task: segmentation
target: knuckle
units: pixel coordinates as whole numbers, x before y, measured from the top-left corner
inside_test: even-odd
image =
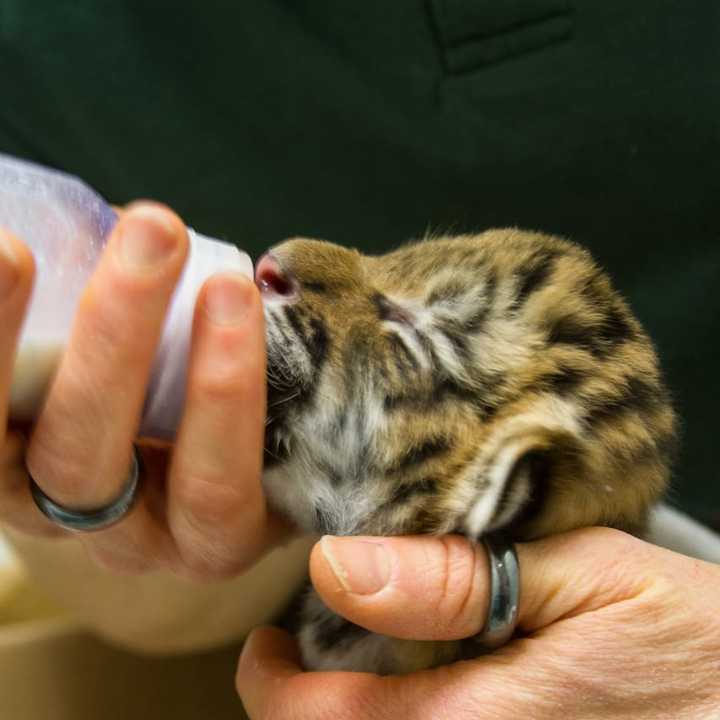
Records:
[[[193,379],[193,395],[201,402],[214,405],[220,404],[235,403],[239,397],[243,397],[247,394],[249,389],[248,380],[237,367],[226,367],[218,368],[213,373],[202,373]]]
[[[81,349],[88,353],[92,353],[92,357],[108,361],[120,356],[124,359],[128,359],[131,355],[130,351],[123,352],[125,345],[121,340],[126,336],[125,325],[115,312],[111,314],[102,311],[94,305],[88,315],[88,322],[91,326],[92,332],[92,344],[82,344]]]
[[[239,542],[231,543],[222,537],[202,536],[197,532],[190,531],[185,533],[184,537],[178,543],[178,550],[180,557],[180,568],[179,573],[190,579],[197,581],[213,581],[230,579],[247,570],[252,563],[254,556],[249,556],[245,548],[241,548]]]
[[[438,597],[436,612],[446,628],[445,639],[458,639],[471,635],[477,631],[479,613],[476,608],[479,591],[479,580],[484,564],[481,554],[482,548],[458,536],[448,536],[441,539],[444,555],[441,565],[442,581],[442,589]]]
[[[128,373],[133,374],[144,362],[143,353],[138,351],[138,341],[131,338],[122,338],[118,332],[114,337],[103,338],[104,332],[98,333],[85,333],[75,342],[71,342],[56,381],[49,394],[46,414],[52,411],[51,417],[64,419],[76,427],[80,425],[97,434],[98,425],[107,426],[108,401],[117,406],[118,401],[128,396]],[[106,332],[113,333],[109,326]]]
[[[202,527],[224,527],[237,524],[242,516],[246,516],[250,508],[250,501],[247,495],[224,475],[215,476],[194,474],[183,477],[176,484],[174,489],[176,502],[184,515],[192,519],[194,525]]]
[[[127,363],[130,367],[137,363],[137,345],[142,338],[146,338],[146,333],[137,332],[138,323],[132,310],[133,303],[107,303],[104,298],[98,297],[98,290],[88,290],[81,300],[78,313],[86,330],[83,334],[85,340],[77,343],[71,347],[78,355],[83,364],[101,369],[104,363],[120,364]]]
[[[605,527],[591,527],[572,531],[563,535],[536,541],[539,547],[535,553],[547,555],[546,547],[556,554],[561,553],[569,572],[573,572],[583,579],[587,587],[594,587],[594,601],[611,604],[620,600],[643,595],[647,589],[657,584],[658,578],[654,570],[653,556],[658,550],[645,541],[619,530]]]
[[[634,562],[638,559],[644,559],[650,547],[647,543],[634,536],[620,530],[608,527],[591,527],[578,530],[576,538],[582,545],[590,549],[602,548],[604,552],[611,553],[619,559],[623,559],[628,562]]]
[[[249,560],[243,545],[236,539],[254,530],[263,513],[251,511],[238,489],[223,483],[194,478],[182,481],[174,499],[177,511],[170,516],[170,524],[180,555],[180,565],[176,572],[192,580],[220,580],[233,577],[247,568]]]

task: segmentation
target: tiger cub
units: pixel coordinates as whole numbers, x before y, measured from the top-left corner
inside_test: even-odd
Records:
[[[514,540],[527,540],[583,526],[604,525],[642,534],[648,510],[667,486],[676,422],[650,339],[587,251],[568,241],[537,233],[503,228],[478,235],[424,240],[376,258],[318,240],[292,239],[275,247],[259,261],[256,272],[265,308],[268,356],[268,414],[264,484],[270,504],[309,533],[389,535],[462,533],[474,539],[499,530]],[[412,643],[376,635],[335,616],[312,591],[305,601],[299,637],[306,668],[400,673],[451,661],[463,654],[462,643]]]

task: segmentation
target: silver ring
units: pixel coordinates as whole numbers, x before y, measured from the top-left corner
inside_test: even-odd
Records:
[[[484,628],[474,638],[475,642],[488,652],[505,645],[513,636],[517,627],[520,596],[520,573],[518,559],[514,544],[509,542],[498,536],[483,537],[483,543],[488,553],[490,587],[488,613]]]
[[[105,506],[93,509],[79,511],[64,507],[48,497],[35,481],[29,471],[31,493],[35,503],[41,512],[53,523],[67,530],[83,532],[89,532],[104,529],[116,523],[127,515],[135,502],[141,473],[141,460],[137,447],[133,445],[132,463],[128,479],[120,495],[112,502]]]

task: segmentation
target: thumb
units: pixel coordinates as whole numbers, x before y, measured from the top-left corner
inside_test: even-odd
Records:
[[[316,589],[329,608],[353,622],[375,632],[399,638],[418,640],[455,640],[473,636],[482,630],[487,614],[489,587],[488,559],[484,547],[461,536],[363,537],[325,537],[313,547],[310,562],[311,578]],[[538,541],[516,544],[521,576],[519,627],[526,632],[536,631],[558,620],[600,608],[636,596],[648,586],[649,580],[643,568],[651,564],[644,561],[648,554],[662,551],[622,532],[605,528],[585,528]]]

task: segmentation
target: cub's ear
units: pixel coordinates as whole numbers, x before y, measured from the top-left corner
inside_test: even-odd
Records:
[[[500,530],[511,530],[515,536],[529,526],[544,509],[545,504],[558,486],[566,486],[566,479],[582,477],[582,442],[578,427],[568,422],[556,422],[548,418],[541,419],[534,413],[526,417],[515,417],[499,423],[483,443],[475,462],[474,493],[462,524],[462,529],[468,536],[476,539],[487,533]]]

